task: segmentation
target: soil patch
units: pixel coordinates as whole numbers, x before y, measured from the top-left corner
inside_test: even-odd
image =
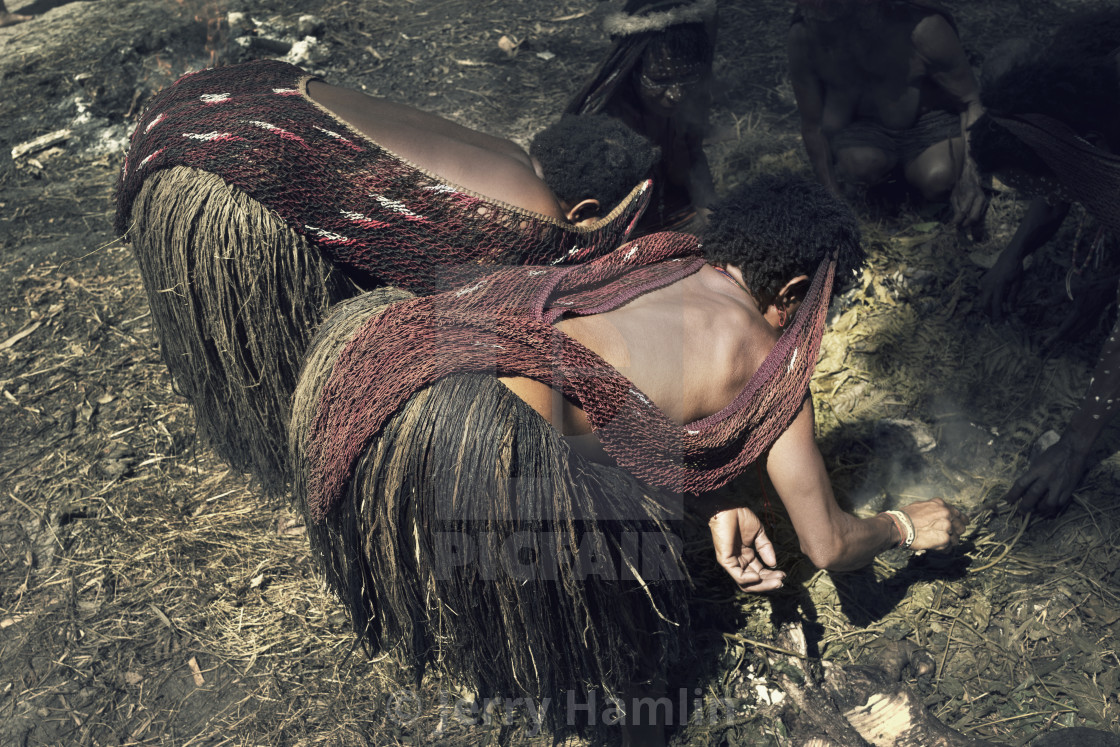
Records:
[[[589,0],[340,1],[8,2],[10,11],[37,13],[32,21],[0,31],[0,371],[0,744],[291,744],[550,743],[522,713],[481,712],[472,697],[431,676],[417,685],[355,646],[342,609],[313,578],[304,527],[289,508],[270,502],[196,440],[191,413],[172,389],[153,336],[143,289],[128,249],[111,234],[112,192],[131,126],[151,94],[191,68],[252,57],[284,56],[335,81],[427,109],[522,144],[553,118],[610,45],[598,24],[616,4]],[[1045,353],[1039,346],[1065,310],[1051,299],[1068,268],[1076,220],[1037,257],[1027,277],[1022,314],[1002,326],[991,326],[973,302],[982,268],[1010,238],[1023,205],[1003,190],[994,199],[986,240],[975,244],[943,228],[931,212],[862,210],[873,261],[862,282],[836,308],[813,387],[821,442],[841,499],[855,511],[869,511],[937,494],[970,512],[972,523],[962,552],[949,556],[885,555],[863,574],[814,574],[795,553],[780,516],[773,516],[793,590],[773,600],[738,596],[699,542],[696,549],[698,652],[672,685],[722,709],[674,731],[676,744],[786,744],[788,709],[769,672],[776,615],[789,608],[808,619],[815,653],[839,664],[874,656],[876,639],[911,641],[929,652],[936,666],[908,682],[935,716],[961,732],[1003,744],[1025,744],[1037,735],[1076,725],[1119,730],[1120,522],[1116,493],[1120,438],[1109,430],[1073,507],[1057,520],[1025,522],[999,502],[1039,435],[1063,427],[1084,389],[1109,318],[1082,340]],[[783,54],[788,0],[722,3],[711,162],[721,192],[761,171],[806,170]],[[974,62],[1005,37],[1040,35],[1083,3],[1066,0],[995,0],[951,4]],[[12,159],[11,148],[54,132],[52,144]],[[736,485],[768,508],[756,480]]]

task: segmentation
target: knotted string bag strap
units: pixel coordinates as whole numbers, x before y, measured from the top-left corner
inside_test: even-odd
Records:
[[[597,355],[553,327],[542,312],[542,305],[563,280],[570,298],[580,298],[592,306],[610,296],[619,304],[633,293],[666,285],[702,267],[695,237],[667,233],[644,237],[588,264],[571,267],[504,267],[455,290],[393,304],[360,326],[341,349],[321,393],[311,428],[307,457],[310,462],[307,504],[314,521],[322,518],[332,509],[348,482],[355,460],[391,415],[416,391],[449,374],[469,372],[524,376],[562,387],[566,395],[574,392],[570,379],[585,380],[587,387],[606,394],[601,399],[621,406],[631,383]]]
[[[701,492],[719,487],[742,473],[783,433],[801,406],[816,362],[836,264],[826,260],[817,271],[798,315],[739,396],[719,413],[683,427],[674,423],[630,381],[591,350],[555,329],[531,300],[577,275],[586,281],[629,274],[623,270],[640,246],[625,247],[596,264],[552,272],[538,268],[508,268],[440,297],[419,298],[392,306],[358,330],[338,356],[329,382],[323,389],[312,426],[308,504],[313,520],[328,514],[348,480],[356,457],[393,411],[417,389],[450,373],[471,371],[524,376],[553,385],[582,406],[607,452],[634,476],[654,486],[681,492]],[[647,259],[689,272],[687,259],[676,263],[674,255],[687,246],[676,246],[668,233],[645,237]],[[561,296],[560,301],[578,297],[592,304],[587,292]]]

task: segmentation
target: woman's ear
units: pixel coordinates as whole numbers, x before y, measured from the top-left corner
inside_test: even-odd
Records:
[[[803,274],[792,279],[783,286],[776,295],[774,303],[782,305],[799,304],[804,298],[807,293],[809,286],[809,276]]]
[[[767,306],[763,316],[777,329],[782,329],[797,312],[808,290],[808,275],[801,275],[787,282],[778,292]]]
[[[581,201],[572,207],[566,210],[565,215],[569,222],[575,225],[579,225],[596,221],[599,217],[600,207],[599,201],[595,199],[589,198]]]

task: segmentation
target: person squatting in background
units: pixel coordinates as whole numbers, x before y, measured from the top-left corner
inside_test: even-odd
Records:
[[[844,182],[866,187],[897,177],[928,202],[952,201],[954,224],[979,231],[989,202],[967,147],[970,127],[982,113],[978,87],[951,15],[937,4],[920,0],[797,0],[788,39],[789,72],[801,121],[801,132],[810,165],[818,180],[837,196]]]

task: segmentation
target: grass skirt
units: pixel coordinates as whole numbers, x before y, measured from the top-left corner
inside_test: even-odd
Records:
[[[213,174],[182,166],[158,171],[147,178],[132,211],[133,221],[128,233],[142,275],[164,361],[170,370],[174,386],[192,405],[201,433],[234,468],[251,473],[270,493],[284,492],[291,479],[286,438],[290,405],[304,351],[329,306],[358,292],[358,288],[272,212]]]
[[[632,684],[661,680],[687,622],[688,580],[681,561],[684,546],[679,537],[680,497],[650,490],[620,469],[591,462],[572,452],[553,427],[491,375],[467,374],[447,377],[414,394],[362,454],[342,501],[322,523],[308,525],[313,554],[329,584],[349,608],[355,630],[378,651],[391,651],[418,674],[429,664],[485,697],[563,698],[564,691],[595,689],[609,697]],[[302,504],[308,434],[321,391],[337,355],[357,326],[406,293],[385,288],[340,304],[321,328],[312,347],[294,399],[291,435],[297,504]]]

